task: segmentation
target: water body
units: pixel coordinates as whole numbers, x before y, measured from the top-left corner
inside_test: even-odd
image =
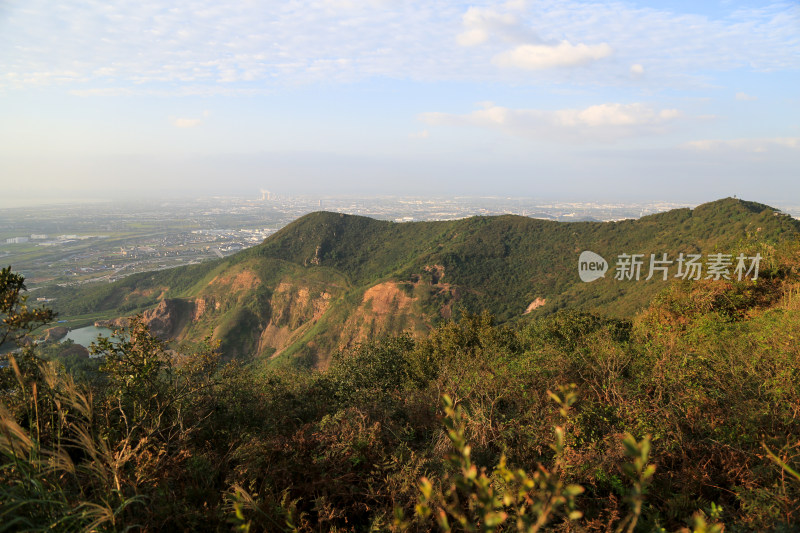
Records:
[[[61,341],[71,340],[77,344],[80,344],[88,348],[91,343],[97,339],[98,335],[102,335],[104,337],[109,337],[113,334],[113,330],[104,327],[89,326],[72,330]]]

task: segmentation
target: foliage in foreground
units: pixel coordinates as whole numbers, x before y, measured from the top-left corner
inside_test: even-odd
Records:
[[[632,322],[566,312],[512,328],[496,326],[489,315],[474,315],[443,325],[424,338],[397,337],[379,340],[337,356],[325,373],[249,369],[236,362],[220,365],[212,345],[191,354],[175,354],[153,337],[135,320],[125,335],[93,347],[104,363],[79,384],[59,366],[39,360],[35,347],[14,355],[0,371],[0,530],[143,531],[379,531],[383,530],[522,531],[720,531],[724,522],[726,532],[791,531],[800,520],[800,480],[795,479],[800,457],[800,302],[795,262],[757,283],[702,282],[675,285]]]

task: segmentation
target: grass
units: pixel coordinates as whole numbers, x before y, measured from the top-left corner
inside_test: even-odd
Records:
[[[375,338],[333,356],[325,372],[248,365],[236,360],[221,363],[210,349],[169,351],[137,322],[122,343],[99,345],[105,364],[81,385],[55,366],[41,366],[30,352],[0,371],[3,411],[0,421],[0,512],[14,527],[115,530],[136,526],[148,530],[228,530],[232,525],[253,531],[477,530],[482,531],[552,530],[585,531],[709,531],[789,531],[800,515],[800,486],[790,474],[797,471],[800,355],[794,338],[800,322],[794,299],[800,273],[796,250],[787,249],[774,275],[757,284],[713,282],[675,283],[633,318],[624,320],[572,311],[502,325],[485,313],[443,323],[425,335]],[[297,281],[322,275],[318,269],[284,265]],[[357,292],[347,292],[332,317],[359,301]],[[311,340],[318,341],[339,320],[319,322]],[[246,323],[228,316],[233,327]],[[442,395],[450,399],[438,410]]]

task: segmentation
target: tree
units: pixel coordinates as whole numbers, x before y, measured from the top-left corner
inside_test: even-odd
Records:
[[[17,341],[38,327],[51,321],[56,317],[55,313],[49,309],[39,309],[29,308],[27,304],[27,296],[22,294],[26,289],[23,276],[12,272],[10,266],[0,270],[0,346],[9,341]]]

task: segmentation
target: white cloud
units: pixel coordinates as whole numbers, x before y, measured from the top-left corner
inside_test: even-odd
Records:
[[[523,23],[516,13],[502,12],[495,9],[470,7],[462,18],[464,31],[456,36],[456,41],[463,46],[472,47],[487,43],[493,38],[498,41],[516,43],[515,47],[497,54],[492,59],[492,63],[503,68],[509,67],[530,70],[548,69],[553,67],[582,65],[594,60],[609,56],[612,52],[611,47],[605,43],[593,45],[579,44],[574,45],[567,41],[545,43],[534,30]],[[527,6],[524,2],[505,4],[505,8],[519,12]]]
[[[472,28],[474,29],[469,29],[459,34],[456,38],[459,45],[466,46],[472,46],[484,43],[488,40],[489,36],[488,31],[482,28]]]
[[[764,153],[776,149],[781,149],[800,150],[800,138],[796,137],[784,137],[782,138],[747,138],[727,140],[699,140],[690,142],[685,144],[684,148],[706,152],[713,151],[729,151],[759,153]]]
[[[506,41],[538,39],[533,32],[523,27],[516,15],[509,13],[502,13],[493,9],[470,7],[461,19],[465,30],[456,36],[456,41],[463,46],[475,46],[487,42],[491,35],[495,35]]]
[[[636,76],[640,76],[644,74],[644,67],[640,64],[632,64],[629,70],[632,75]]]
[[[485,102],[483,108],[464,115],[459,115],[433,112],[420,115],[421,121],[434,126],[467,126],[497,129],[510,134],[564,142],[609,141],[625,137],[660,133],[671,122],[682,115],[677,109],[657,109],[642,103],[623,104],[617,103],[600,104],[581,109],[546,110],[528,109],[512,109]]]
[[[193,128],[203,123],[203,119],[197,118],[188,118],[170,117],[170,121],[175,127],[182,128]],[[208,116],[208,112],[204,112],[204,117]]]
[[[192,128],[198,126],[203,122],[199,119],[176,118],[172,118],[172,124],[179,128]]]
[[[409,138],[414,139],[425,139],[429,137],[429,131],[426,129],[421,131],[409,134]]]
[[[743,101],[754,101],[759,99],[755,96],[749,95],[743,92],[737,92],[735,96],[736,100]]]
[[[628,104],[608,104],[594,105],[582,110],[567,110],[555,112],[564,126],[588,126],[592,127],[652,125],[677,118],[680,113],[675,109],[666,109],[659,111],[640,103]]]
[[[319,3],[319,7],[327,8],[337,10],[355,10],[362,9],[365,7],[382,7],[388,3],[388,0],[323,0]]]
[[[137,93],[133,89],[127,88],[118,87],[114,88],[103,88],[81,89],[77,89],[69,91],[71,95],[83,97],[102,96],[129,96]]]
[[[584,65],[592,61],[610,56],[613,52],[612,48],[606,43],[594,45],[579,44],[573,45],[566,41],[563,41],[557,45],[521,45],[509,51],[499,54],[493,58],[493,62],[499,66],[505,68],[511,67],[532,70],[551,68],[556,67]]]

